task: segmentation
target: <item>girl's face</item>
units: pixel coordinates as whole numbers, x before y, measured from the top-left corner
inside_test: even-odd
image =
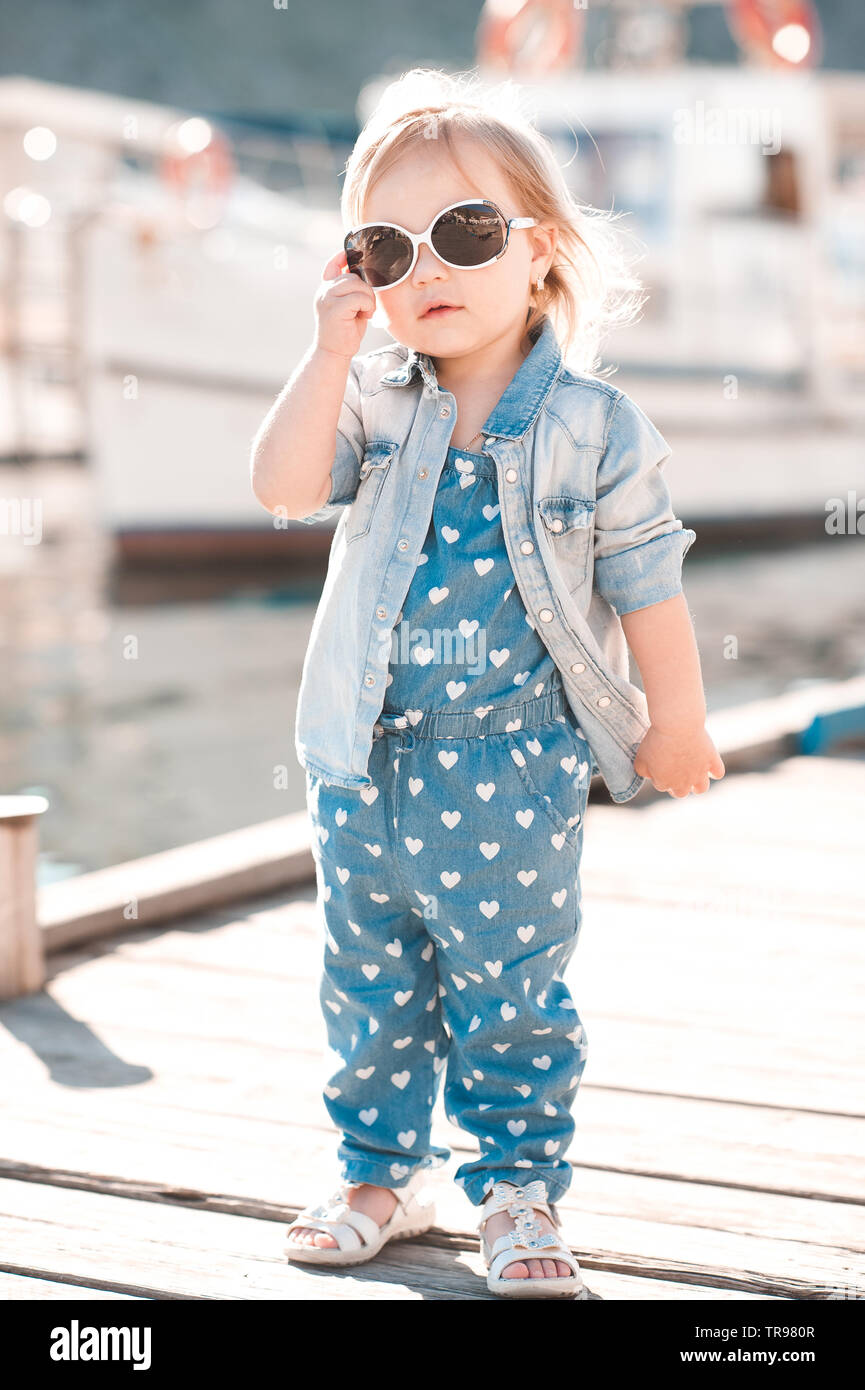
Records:
[[[398,286],[375,290],[383,325],[396,341],[436,359],[462,356],[515,333],[517,343],[521,342],[532,289],[538,277],[546,274],[552,261],[557,234],[553,223],[538,227],[511,231],[504,255],[486,267],[464,270],[443,264],[428,245],[421,246],[413,270]],[[454,202],[481,197],[491,199],[507,218],[532,215],[529,209],[518,206],[504,174],[490,155],[471,140],[461,140],[458,155],[472,181],[468,183],[447,157],[446,148],[430,140],[388,170],[367,194],[361,221],[392,221],[415,234],[422,232],[439,212]],[[439,297],[459,307],[451,313],[425,315],[429,303]]]

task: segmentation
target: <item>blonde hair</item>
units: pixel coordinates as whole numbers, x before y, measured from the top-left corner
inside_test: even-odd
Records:
[[[423,140],[441,140],[455,166],[467,177],[457,158],[455,144],[461,136],[478,142],[499,163],[513,190],[520,214],[557,225],[558,243],[540,293],[533,285],[526,331],[530,334],[547,314],[552,321],[566,365],[585,373],[594,373],[600,364],[599,343],[613,330],[635,321],[646,297],[614,224],[622,217],[579,202],[570,191],[550,141],[535,127],[522,90],[509,79],[487,87],[474,70],[452,75],[436,68],[413,68],[388,85],[363,127],[345,167],[340,209],[346,230],[362,222],[364,202],[376,180]]]

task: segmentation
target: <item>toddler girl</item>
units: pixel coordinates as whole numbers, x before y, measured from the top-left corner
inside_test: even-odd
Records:
[[[570,1186],[571,1109],[586,1061],[586,1035],[564,977],[581,925],[579,867],[590,778],[597,767],[618,801],[634,795],[645,777],[674,796],[703,792],[725,769],[708,735],[699,661],[681,581],[681,559],[694,537],[673,515],[660,467],[669,450],[635,403],[590,371],[601,334],[636,313],[638,295],[604,217],[574,202],[548,143],[516,107],[510,82],[489,94],[438,73],[413,70],[389,89],[351,153],[343,193],[346,246],[328,262],[316,301],[316,339],[260,429],[253,449],[253,488],[267,509],[311,522],[340,511],[298,698],[297,750],[305,769],[324,941],[320,1000],[334,1064],[323,1100],[340,1135],[341,1185],[325,1205],[305,1209],[289,1229],[289,1259],[343,1265],[370,1259],[390,1237],[426,1231],[435,1213],[415,1196],[426,1170],[447,1162],[451,1152],[430,1142],[431,1114],[442,1079],[447,1116],[478,1143],[454,1176],[479,1212],[488,1288],[506,1296],[586,1296],[577,1261],[560,1237],[556,1202]],[[357,359],[367,321],[379,309],[395,342]],[[646,695],[628,683],[624,637],[639,665]]]

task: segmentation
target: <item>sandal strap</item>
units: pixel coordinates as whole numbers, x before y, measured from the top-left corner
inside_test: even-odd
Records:
[[[343,1182],[326,1203],[305,1207],[291,1223],[288,1230],[304,1227],[320,1230],[335,1236],[341,1250],[357,1250],[378,1240],[383,1228],[370,1216],[349,1206],[346,1193],[353,1184]],[[409,1183],[402,1189],[392,1189],[397,1199],[397,1204],[389,1220],[393,1220],[399,1209],[406,1215],[420,1181],[420,1173],[415,1173]]]
[[[359,1232],[363,1238],[365,1244],[371,1244],[378,1239],[382,1229],[375,1220],[367,1214],[356,1210],[349,1209],[344,1218],[344,1223],[349,1225]]]
[[[581,1281],[581,1272],[577,1259],[568,1248],[556,1243],[553,1248],[531,1253],[527,1258],[555,1259],[568,1264],[573,1273],[575,1280]],[[496,1279],[507,1266],[517,1262],[513,1251],[505,1248],[498,1249],[500,1242],[505,1236],[496,1241],[493,1253],[488,1266],[490,1278]],[[534,1280],[547,1280],[549,1276],[528,1276]],[[565,1278],[569,1276],[556,1275],[560,1278]],[[518,1262],[525,1262],[525,1257]],[[512,1231],[509,1235],[516,1234]]]
[[[537,1258],[545,1258],[549,1255],[549,1247],[562,1248],[557,1235],[551,1232],[546,1232],[535,1236],[516,1230],[511,1230],[500,1235],[493,1244],[491,1251],[491,1258],[495,1257],[500,1250],[515,1249],[530,1251],[541,1250],[545,1253]]]
[[[288,1227],[288,1231],[301,1227],[320,1230],[335,1237],[337,1241],[339,1249],[343,1251],[360,1250],[364,1244],[355,1228],[347,1223],[322,1218],[306,1217],[302,1212],[297,1220]]]
[[[559,1232],[543,1231],[532,1212],[541,1211],[560,1229],[561,1222],[557,1208],[546,1201],[546,1187],[542,1180],[534,1180],[522,1187],[503,1180],[495,1184],[485,1203],[483,1212],[478,1224],[482,1239],[482,1252],[488,1263],[490,1275],[494,1278],[509,1264],[516,1262],[516,1252],[525,1252],[521,1258],[542,1258],[559,1259],[570,1266],[576,1278],[580,1277],[579,1265],[570,1250],[562,1244]],[[515,1228],[499,1236],[490,1249],[486,1238],[485,1225],[490,1217],[500,1211],[506,1211],[515,1221]]]
[[[483,1204],[482,1214],[477,1224],[477,1229],[482,1230],[489,1217],[498,1212],[506,1211],[516,1220],[518,1228],[540,1231],[538,1225],[531,1216],[531,1210],[543,1211],[558,1227],[560,1223],[558,1213],[552,1210],[546,1198],[546,1186],[542,1180],[536,1179],[522,1187],[503,1181],[494,1184],[491,1194]]]

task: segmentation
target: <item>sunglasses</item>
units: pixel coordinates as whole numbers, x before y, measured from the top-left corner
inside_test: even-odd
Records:
[[[537,225],[536,219],[526,217],[507,219],[494,203],[484,199],[458,202],[447,207],[435,217],[424,232],[416,235],[393,223],[378,222],[362,224],[347,234],[344,241],[348,269],[374,288],[389,288],[401,283],[411,272],[416,262],[421,245],[429,245],[438,258],[449,267],[463,269],[483,268],[499,258],[507,248],[511,229],[522,229]]]

